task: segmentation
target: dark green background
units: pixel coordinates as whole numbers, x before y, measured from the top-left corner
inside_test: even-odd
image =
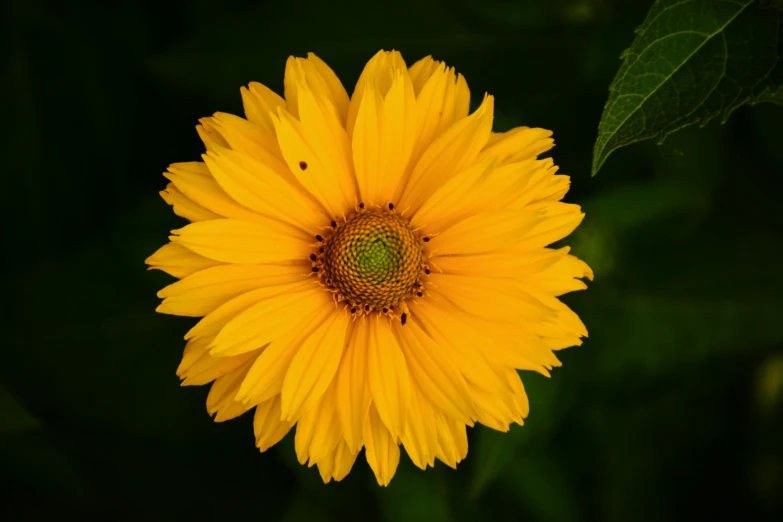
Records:
[[[715,124],[674,134],[663,146],[640,144],[616,152],[596,178],[589,178],[593,141],[610,82],[649,5],[646,1],[594,0],[521,1],[485,0],[406,0],[385,3],[216,1],[95,3],[25,0],[3,3],[1,97],[5,119],[2,147],[2,349],[0,365],[0,518],[11,521],[77,517],[82,520],[485,520],[566,521],[783,520],[783,358],[780,179],[783,169],[783,108],[767,104],[738,110],[725,127]],[[263,455],[254,448],[251,416],[215,425],[205,412],[206,387],[181,389],[174,373],[191,320],[155,314],[156,291],[170,280],[164,273],[146,272],[143,262],[182,223],[156,194],[166,183],[161,174],[169,163],[196,160],[203,149],[194,130],[197,118],[219,111],[241,113],[240,85],[259,80],[280,92],[286,56],[314,51],[333,66],[350,91],[364,63],[380,48],[401,50],[409,64],[429,53],[464,72],[476,101],[486,91],[496,95],[496,130],[526,124],[555,130],[555,160],[573,180],[567,201],[582,204],[588,217],[567,243],[596,270],[590,290],[567,297],[592,334],[584,345],[561,353],[564,364],[550,379],[524,374],[532,409],[525,426],[502,435],[480,427],[469,431],[471,451],[456,473],[442,465],[422,473],[404,456],[390,488],[378,488],[362,456],[345,482],[323,486],[316,471],[296,464],[291,436]]]

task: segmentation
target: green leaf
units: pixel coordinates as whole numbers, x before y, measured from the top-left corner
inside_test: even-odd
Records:
[[[667,135],[683,127],[694,124],[704,125],[718,115],[723,123],[737,107],[759,101],[769,101],[769,93],[782,83],[783,67],[779,53],[780,13],[769,9],[760,9],[757,0],[656,0],[630,48],[622,54],[623,63],[610,87],[610,94],[602,116],[594,149],[592,175],[596,174],[614,150],[646,139],[664,140]]]
[[[776,89],[769,89],[762,93],[755,101],[755,103],[759,103],[768,102],[775,103],[783,105],[783,83]]]

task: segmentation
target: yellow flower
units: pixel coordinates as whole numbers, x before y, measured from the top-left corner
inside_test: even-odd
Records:
[[[171,181],[161,195],[189,224],[173,232],[170,241],[145,262],[180,279],[160,291],[158,312],[202,318],[186,335],[187,344],[177,373],[185,386],[212,383],[206,409],[222,422],[255,408],[254,426],[257,446],[264,452],[296,425],[295,446],[299,462],[317,465],[324,482],[345,478],[362,448],[379,484],[387,485],[396,471],[402,444],[413,462],[423,470],[437,459],[454,468],[468,453],[466,427],[478,422],[502,432],[528,415],[528,401],[517,369],[547,373],[560,363],[552,351],[579,344],[587,333],[580,319],[556,297],[587,286],[578,278],[593,276],[588,266],[562,249],[545,248],[573,231],[584,217],[578,206],[560,202],[570,184],[550,159],[536,159],[553,146],[550,130],[523,127],[492,134],[493,97],[488,95],[471,115],[467,82],[451,68],[427,56],[408,68],[399,52],[381,52],[369,60],[350,98],[334,72],[319,57],[289,58],[285,69],[284,98],[256,82],[241,90],[246,119],[221,112],[201,120],[197,130],[207,149],[200,162],[171,164],[165,176]]]

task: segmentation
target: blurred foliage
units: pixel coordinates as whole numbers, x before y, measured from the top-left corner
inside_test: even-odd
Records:
[[[0,384],[0,519],[13,521],[72,516],[81,520],[321,520],[456,521],[506,519],[540,521],[783,520],[783,413],[781,365],[783,359],[781,241],[782,106],[740,107],[726,125],[683,129],[659,147],[648,141],[616,151],[600,177],[590,178],[595,129],[621,54],[644,19],[650,4],[617,0],[404,0],[393,5],[305,0],[292,4],[243,0],[103,3],[7,0],[2,18],[3,78],[0,89],[10,121],[2,149],[7,174],[0,199],[7,216],[3,234],[3,344]],[[196,159],[202,149],[194,129],[197,118],[219,110],[242,113],[238,86],[260,80],[280,92],[286,56],[314,51],[332,65],[350,90],[366,60],[380,48],[399,48],[409,62],[430,54],[453,65],[466,76],[476,99],[486,90],[496,95],[496,129],[527,125],[554,129],[558,144],[553,156],[573,181],[567,200],[582,205],[587,215],[583,226],[564,242],[594,267],[597,278],[588,291],[564,298],[585,320],[591,335],[582,346],[560,352],[564,365],[549,378],[524,373],[532,410],[524,425],[503,434],[479,427],[469,431],[470,453],[456,472],[440,464],[423,473],[404,456],[392,485],[379,489],[361,456],[344,482],[323,486],[316,471],[297,464],[291,436],[261,456],[254,447],[250,416],[215,425],[205,412],[206,388],[180,388],[174,373],[191,319],[156,316],[156,291],[170,279],[165,274],[145,271],[142,262],[181,222],[157,196],[168,163]]]
[[[781,102],[776,90],[783,87],[783,27],[783,16],[771,7],[761,9],[758,0],[741,0],[726,2],[711,0],[656,0],[642,25],[636,30],[637,36],[632,45],[621,56],[623,63],[610,87],[610,96],[602,116],[595,148],[592,174],[596,174],[611,153],[618,148],[643,140],[655,138],[662,142],[669,134],[686,126],[698,123],[702,126],[717,116],[725,123],[732,112],[742,105],[763,102]]]

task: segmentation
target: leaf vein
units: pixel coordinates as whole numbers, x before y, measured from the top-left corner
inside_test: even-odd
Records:
[[[719,34],[725,39],[722,33],[729,25],[753,3],[751,0],[744,3],[730,0],[722,0],[726,3],[736,4],[739,8],[728,20],[711,33],[704,33],[697,31],[678,31],[657,39],[649,43],[642,52],[638,54],[632,63],[624,66],[623,75],[613,82],[613,90],[618,88],[624,82],[632,67],[652,46],[669,37],[684,34],[697,34],[704,36],[704,40],[697,45],[694,50],[681,60],[669,74],[663,76],[663,80],[656,85],[645,95],[637,95],[643,99],[639,104],[640,111],[644,103],[659,90],[661,86],[674,76],[682,67],[710,41]],[[599,167],[606,158],[602,156],[609,142],[636,111],[632,110],[609,132],[599,133],[600,138],[606,138],[601,140],[600,147],[596,147],[597,157]],[[645,25],[645,30],[649,29],[652,23],[666,11],[676,6],[690,2],[694,0],[683,0],[663,9],[651,22]],[[713,88],[704,99],[708,99],[720,83],[721,78],[725,75],[725,68],[728,57],[728,51],[724,49],[724,70]],[[605,114],[610,114],[617,102],[623,96],[616,96],[605,109]],[[699,109],[700,103],[690,114]],[[676,121],[682,121],[681,117]]]

